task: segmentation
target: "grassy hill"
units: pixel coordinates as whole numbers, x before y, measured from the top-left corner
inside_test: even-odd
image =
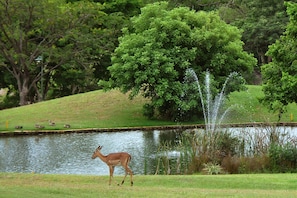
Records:
[[[62,129],[65,124],[70,124],[72,128],[110,128],[115,127],[148,126],[169,124],[173,124],[167,121],[147,120],[142,114],[142,106],[145,102],[145,99],[139,96],[134,99],[136,100],[129,100],[127,95],[123,94],[116,90],[105,92],[100,90],[81,94],[79,94],[65,97],[42,102],[30,105],[0,111],[0,130],[6,130],[6,123],[8,120],[9,126],[9,130],[14,130],[15,125],[22,125],[24,129],[35,129],[35,124],[45,125],[45,129]],[[49,120],[57,124],[54,126],[49,126]]]
[[[16,125],[21,125],[26,130],[31,130],[35,129],[35,124],[45,125],[45,129],[51,130],[54,129],[63,129],[64,124],[70,124],[72,128],[80,129],[81,128],[109,128],[124,127],[147,126],[170,125],[177,125],[174,122],[158,120],[147,120],[142,114],[142,106],[147,100],[139,96],[133,100],[129,100],[127,95],[123,94],[116,90],[105,92],[100,90],[81,94],[79,94],[29,105],[0,111],[0,131],[12,131]],[[248,91],[232,93],[225,105],[233,107],[232,108],[225,122],[232,123],[259,122],[273,122],[277,121],[277,116],[268,112],[266,108],[259,104],[258,98],[263,96],[260,86],[248,86]],[[297,107],[295,103],[288,107],[288,112],[284,114],[282,122],[290,122],[290,114],[296,115],[297,120]],[[49,120],[56,122],[55,126],[48,126]],[[203,120],[197,120],[197,123],[203,123]]]
[[[262,87],[260,86],[249,85],[247,91],[241,92],[235,92],[230,95],[230,100],[226,102],[227,106],[232,106],[231,111],[229,115],[225,121],[233,123],[252,122],[277,122],[278,118],[277,114],[273,114],[273,113],[268,111],[268,109],[259,103],[259,99],[265,95],[262,91]],[[297,105],[294,103],[287,106],[287,112],[284,113],[282,117],[281,122],[290,122],[294,121],[294,115],[297,121]],[[293,120],[291,120],[291,113],[293,117]]]

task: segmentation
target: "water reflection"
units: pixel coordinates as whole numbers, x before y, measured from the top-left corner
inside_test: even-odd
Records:
[[[111,132],[99,133],[84,133],[62,134],[12,137],[0,137],[0,172],[30,172],[50,174],[73,174],[96,175],[108,175],[109,171],[107,165],[102,162],[99,158],[91,159],[92,154],[99,145],[103,146],[102,151],[103,154],[124,151],[129,152],[132,156],[132,160],[130,166],[135,174],[153,174],[156,172],[158,163],[163,150],[160,150],[160,145],[164,145],[164,142],[179,142],[181,131],[167,130],[169,131],[144,131]],[[255,148],[260,149],[259,145],[267,150],[270,140],[272,134],[278,137],[278,141],[282,143],[291,142],[297,142],[297,127],[275,127],[255,128],[228,128],[229,132],[245,142],[245,155],[251,156],[257,154]],[[168,160],[180,158],[181,156],[178,150],[172,150],[169,152],[165,151]],[[180,167],[182,174],[187,167],[187,161],[180,161]],[[123,168],[115,168],[115,175],[124,173]],[[199,134],[202,129],[198,129],[194,131]],[[176,165],[170,164],[173,168]],[[185,131],[193,131],[193,129]]]
[[[153,157],[156,153],[160,144],[164,141],[176,141],[178,137],[176,131],[153,131],[149,132],[139,131],[129,131],[125,132],[88,133],[59,134],[51,135],[26,136],[16,137],[0,137],[0,172],[30,172],[52,174],[77,174],[104,175],[108,175],[108,167],[102,161],[97,158],[92,161],[91,156],[94,151],[99,145],[103,145],[102,153],[105,154],[112,152],[126,151],[132,155],[132,160],[130,166],[135,174],[153,174],[156,169],[156,159]],[[114,174],[123,174],[123,168],[116,168]]]

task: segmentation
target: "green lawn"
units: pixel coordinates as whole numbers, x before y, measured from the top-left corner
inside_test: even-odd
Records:
[[[128,180],[123,186],[112,185],[108,187],[108,176],[85,176],[63,175],[51,175],[0,173],[0,197],[10,198],[11,197],[28,197],[32,198],[47,197],[113,197],[166,197],[170,198],[175,197],[263,197],[297,197],[297,192],[296,188],[297,184],[297,174],[251,174],[247,175],[243,174],[239,175],[185,175],[163,176],[149,175],[151,176],[142,176],[138,175],[134,176],[134,187],[129,186]],[[115,180],[119,181],[123,178],[116,175]]]
[[[262,91],[262,87],[254,85],[249,85],[247,91],[239,92],[233,92],[230,96],[230,100],[226,102],[227,106],[232,107],[228,117],[226,121],[232,123],[266,122],[270,123],[271,122],[277,122],[278,118],[277,114],[273,114],[273,113],[268,111],[268,109],[259,103],[259,99],[265,95]],[[290,115],[291,114],[296,117],[295,122],[297,119],[297,106],[295,103],[288,105],[287,110],[283,115],[281,122],[291,122]]]
[[[35,124],[45,125],[45,129],[51,130],[56,129],[63,129],[64,124],[70,124],[72,128],[78,129],[85,128],[110,128],[121,127],[148,126],[174,124],[174,123],[168,121],[148,120],[142,115],[142,106],[145,102],[145,99],[138,97],[133,100],[129,100],[128,96],[114,90],[109,92],[97,91],[74,95],[38,103],[21,107],[4,110],[0,111],[0,131],[6,130],[6,121],[9,125],[8,130],[14,130],[15,125],[22,125],[24,130],[31,130],[35,129]],[[48,120],[55,122],[57,126],[48,126]]]

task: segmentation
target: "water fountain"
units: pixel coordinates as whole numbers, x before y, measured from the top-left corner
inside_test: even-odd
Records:
[[[223,111],[222,110],[225,98],[224,92],[227,84],[230,79],[239,74],[235,72],[234,72],[229,75],[226,79],[220,92],[214,99],[211,90],[211,80],[209,71],[206,71],[205,80],[205,91],[204,95],[200,85],[199,80],[194,70],[190,68],[186,70],[185,81],[189,81],[190,76],[194,79],[194,83],[196,83],[201,102],[203,113],[206,131],[211,132],[215,132],[217,128],[221,123],[230,109],[232,108],[230,107]]]
[[[216,164],[220,159],[219,149],[220,143],[219,143],[225,133],[221,133],[226,129],[221,130],[220,126],[221,124],[227,114],[232,107],[228,107],[227,109],[223,109],[225,99],[225,95],[226,87],[229,81],[233,78],[239,74],[234,72],[229,75],[226,79],[219,93],[214,97],[212,92],[213,88],[211,85],[211,76],[209,71],[206,71],[205,76],[205,81],[204,87],[201,86],[198,78],[194,70],[190,68],[186,70],[185,77],[185,91],[184,95],[189,101],[189,97],[192,101],[193,97],[189,96],[187,92],[187,89],[191,90],[191,96],[193,92],[196,96],[198,92],[200,100],[203,113],[205,126],[205,130],[195,130],[195,137],[192,143],[192,151],[197,158],[203,159],[202,155],[203,156],[207,156],[203,163],[207,163]]]

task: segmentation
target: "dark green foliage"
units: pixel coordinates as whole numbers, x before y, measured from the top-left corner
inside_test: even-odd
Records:
[[[296,53],[297,47],[296,38],[297,30],[296,26],[297,22],[297,3],[287,3],[287,12],[290,17],[290,21],[287,27],[286,31],[283,36],[272,45],[269,48],[267,55],[272,57],[272,62],[263,66],[262,68],[263,80],[263,91],[265,95],[261,101],[273,111],[278,113],[280,119],[283,112],[285,112],[285,107],[290,103],[297,102],[297,75],[296,77],[297,69],[297,57]]]
[[[17,95],[15,90],[12,87],[10,90],[9,88],[9,93],[8,91],[1,102],[0,100],[0,110],[3,109],[11,108],[17,106],[18,106],[19,100],[19,99],[18,95]]]
[[[143,107],[143,115],[150,119],[152,119],[154,116],[154,107],[153,106],[149,104],[145,104]]]
[[[272,173],[297,172],[297,153],[296,136],[278,128],[272,127],[262,127],[251,130],[248,128],[237,129],[235,133],[232,133],[228,131],[218,130],[213,133],[208,133],[203,130],[198,130],[193,133],[185,132],[183,142],[190,142],[190,147],[192,150],[192,158],[192,162],[189,166],[189,172],[199,172],[206,167],[217,167],[221,166],[226,173],[263,173],[268,172]]]
[[[288,19],[285,11],[284,0],[252,0],[254,1],[246,0],[241,0],[241,6],[246,9],[245,17],[237,21],[236,20],[236,25],[244,30],[243,36],[243,40],[245,43],[245,47],[248,51],[253,52],[258,59],[260,65],[267,63],[269,58],[264,55],[268,51],[268,46],[274,43],[280,36],[284,32]]]
[[[276,172],[297,172],[297,146],[290,143],[289,143],[284,145],[274,144],[270,145],[269,153],[270,165],[271,171]]]
[[[60,84],[55,82],[54,74],[61,71],[57,70],[63,66],[65,70],[69,71],[75,68],[78,73],[82,74],[83,81],[76,81],[75,86],[79,88],[67,90],[67,93],[78,93],[87,86],[88,79],[93,78],[92,69],[93,65],[98,61],[96,53],[100,52],[101,47],[100,42],[100,36],[102,31],[98,25],[102,23],[102,17],[106,14],[101,11],[102,5],[85,1],[81,1],[66,4],[64,1],[50,1],[46,0],[36,1],[23,1],[17,0],[5,1],[1,0],[0,9],[0,30],[0,43],[1,47],[0,54],[0,66],[6,70],[5,75],[10,75],[14,82],[7,81],[5,87],[12,85],[19,95],[20,106],[43,100],[52,86],[60,86]],[[54,94],[53,89],[50,94]],[[55,97],[60,94],[50,96]]]
[[[169,2],[172,6],[176,7],[181,6],[186,6],[198,11],[201,10],[208,11],[215,10],[223,6],[232,6],[233,3],[234,5],[234,1],[226,0],[169,0]]]
[[[99,82],[107,88],[115,87],[119,87],[122,92],[130,92],[131,99],[138,94],[142,94],[145,97],[151,99],[151,104],[155,109],[158,114],[164,118],[175,120],[179,114],[179,110],[181,107],[181,97],[183,90],[183,81],[186,69],[192,67],[199,76],[205,71],[209,69],[216,80],[218,88],[223,83],[226,77],[233,71],[244,72],[251,71],[257,61],[241,49],[243,44],[240,40],[240,31],[235,27],[228,25],[222,21],[216,13],[196,12],[184,7],[172,9],[164,2],[149,5],[143,8],[139,16],[132,18],[132,27],[123,29],[124,35],[119,39],[120,43],[116,49],[112,59],[112,66],[108,68],[111,74],[110,82]],[[196,117],[201,111],[197,110],[199,103],[196,104],[191,112],[197,112],[191,115]]]
[[[239,155],[240,153],[240,141],[238,137],[232,136],[232,134],[227,132],[221,132],[221,133],[219,136],[218,140],[216,144],[217,144],[217,148],[219,152],[220,157],[221,159],[224,157],[228,156],[232,156]]]

